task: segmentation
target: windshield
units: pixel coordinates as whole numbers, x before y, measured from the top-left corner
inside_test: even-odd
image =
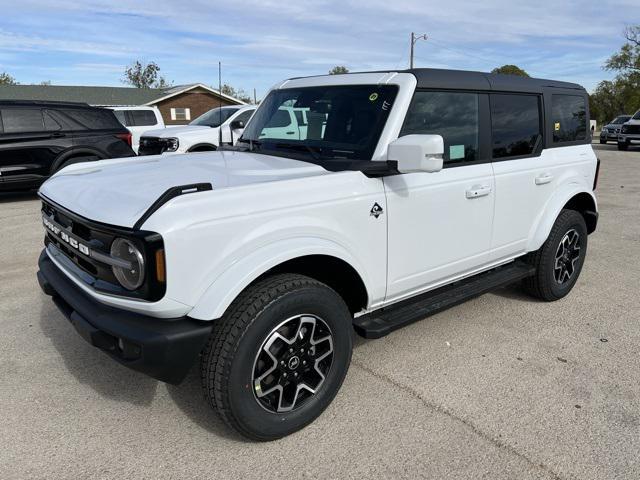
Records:
[[[194,125],[214,127],[218,127],[223,123],[230,117],[239,110],[239,108],[231,107],[219,107],[208,111],[191,122],[190,121],[190,125]]]
[[[298,155],[320,163],[335,159],[346,160],[371,160],[379,138],[396,96],[398,87],[389,85],[343,85],[339,86],[323,86],[292,89],[274,90],[267,96],[242,135],[242,142],[251,143],[251,148],[286,152],[296,151]]]
[[[621,124],[626,122],[632,117],[628,116],[618,116],[620,117],[616,117],[613,121],[612,124]]]
[[[640,120],[640,110],[634,114],[633,119],[636,120]]]

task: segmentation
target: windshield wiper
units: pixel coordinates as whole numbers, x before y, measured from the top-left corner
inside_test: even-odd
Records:
[[[306,151],[310,153],[314,161],[319,161],[323,160],[322,153],[321,155],[322,149],[321,147],[312,147],[306,144],[275,143],[275,148],[280,148],[301,151]]]

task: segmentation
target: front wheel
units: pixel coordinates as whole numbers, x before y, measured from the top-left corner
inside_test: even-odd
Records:
[[[223,318],[219,320],[201,358],[201,376],[205,397],[226,423],[246,437],[261,441],[277,439],[301,429],[319,416],[335,397],[347,373],[352,353],[352,317],[341,297],[328,286],[308,277],[292,274],[281,274],[267,278],[246,289],[233,303]]]
[[[529,260],[536,268],[535,274],[524,281],[524,287],[527,292],[536,297],[546,301],[553,301],[564,297],[570,292],[579,277],[587,253],[587,230],[585,220],[581,214],[573,210],[563,210],[557,218],[547,239],[541,248],[529,255]]]
[[[605,140],[601,139],[599,140],[600,144],[605,144],[608,142],[606,141],[608,140],[604,139]]]
[[[628,144],[625,142],[618,142],[617,146],[619,151],[626,151],[628,148]]]

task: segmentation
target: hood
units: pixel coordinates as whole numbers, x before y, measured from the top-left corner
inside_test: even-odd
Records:
[[[160,129],[145,131],[142,136],[151,137],[167,138],[174,137],[185,136],[194,134],[195,135],[206,133],[216,132],[219,129],[206,126],[196,125],[186,125],[182,126],[178,126]]]
[[[75,213],[91,220],[118,226],[131,227],[160,196],[171,187],[200,183],[211,183],[214,191],[244,185],[320,175],[331,173],[321,167],[297,160],[246,152],[221,151],[165,156],[148,156],[74,164],[63,169],[44,183],[39,192],[45,197]],[[211,192],[192,193],[192,195],[206,194]]]

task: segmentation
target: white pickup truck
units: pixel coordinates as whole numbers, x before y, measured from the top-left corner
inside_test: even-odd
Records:
[[[140,140],[138,155],[175,154],[193,152],[214,151],[222,145],[234,145],[242,134],[245,126],[255,111],[257,106],[249,105],[247,106],[226,106],[212,109],[200,116],[187,125],[164,128],[145,131]]]
[[[548,301],[564,298],[575,285],[587,253],[587,236],[595,230],[598,218],[595,195],[599,163],[590,144],[587,91],[576,84],[472,72],[417,69],[290,79],[272,89],[258,109],[235,148],[195,155],[153,156],[69,165],[40,188],[46,245],[39,259],[38,280],[82,337],[122,364],[169,383],[179,383],[199,357],[204,395],[226,423],[251,439],[275,439],[301,429],[321,414],[339,390],[351,361],[353,331],[367,338],[379,338],[407,324],[495,288],[518,281],[535,297]],[[283,111],[303,113],[305,129],[292,136],[271,120]]]

